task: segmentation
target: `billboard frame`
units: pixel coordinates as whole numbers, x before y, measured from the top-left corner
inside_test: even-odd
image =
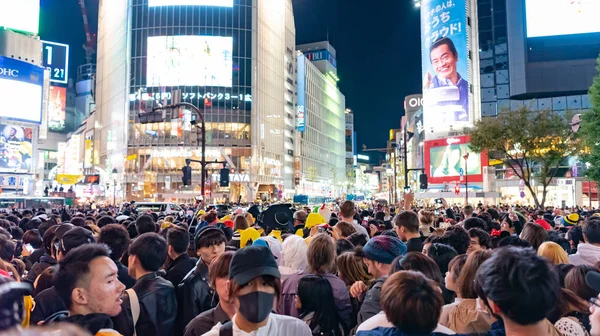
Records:
[[[433,140],[424,141],[424,163],[425,173],[428,177],[428,182],[434,184],[453,183],[455,182],[462,183],[459,176],[437,177],[431,176],[430,166],[431,162],[430,152],[432,148],[448,146],[449,144],[449,140],[451,140],[451,144],[459,145],[464,144],[470,144],[470,136],[466,135],[462,135],[464,136],[449,137]],[[475,175],[471,174],[468,175],[468,179],[469,183],[483,183],[483,168],[488,165],[488,155],[487,151],[484,151],[479,154],[481,162],[480,169],[480,173]],[[475,153],[470,153],[470,155],[477,154]]]

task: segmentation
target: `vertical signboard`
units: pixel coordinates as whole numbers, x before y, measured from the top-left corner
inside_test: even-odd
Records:
[[[424,116],[425,127],[448,127],[453,125],[468,124],[472,122],[469,97],[469,63],[467,13],[467,0],[421,0],[422,63]]]
[[[55,86],[50,86],[49,94],[48,107],[48,129],[55,131],[60,131],[64,130],[65,126],[66,114],[66,88],[59,87]]]
[[[306,99],[306,59],[304,55],[298,55],[298,69],[297,73],[298,79],[298,89],[297,112],[297,128],[298,132],[304,132],[306,125],[305,113]]]
[[[43,58],[42,60],[43,66],[50,70],[50,81],[54,83],[68,84],[68,67],[69,45],[60,43],[46,41],[42,41],[43,45]]]

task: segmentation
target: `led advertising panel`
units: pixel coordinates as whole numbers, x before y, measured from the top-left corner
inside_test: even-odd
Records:
[[[600,20],[597,19],[600,12],[600,1],[596,0],[526,0],[526,10],[527,32],[527,37],[539,37],[589,33],[600,32]]]
[[[5,57],[0,57],[0,102],[0,117],[20,121],[41,124],[44,69],[29,63]]]
[[[466,0],[422,0],[421,6],[422,66],[423,84],[424,120],[426,127],[445,125],[464,124],[470,122],[469,99],[469,68],[467,38]]]
[[[474,153],[469,148],[470,136],[460,136],[456,137],[427,141],[425,141],[424,145],[426,173],[430,183],[439,184],[446,182],[461,182],[461,172],[463,176],[468,174],[468,182],[483,182],[483,166],[488,166],[488,158],[487,153]],[[467,159],[464,158],[467,153],[469,154]]]
[[[233,0],[148,0],[148,7],[173,6],[208,6],[229,7],[233,7]]]
[[[48,129],[55,131],[60,131],[64,130],[65,126],[66,114],[66,88],[58,87],[54,86],[50,86],[49,94],[48,109]]]
[[[32,145],[33,129],[12,125],[0,124],[0,172],[16,172],[27,173],[31,172],[32,164],[33,147]]]
[[[233,41],[232,37],[212,36],[156,36],[148,38],[147,61],[147,86],[151,87],[166,86],[197,86],[232,87],[233,66],[232,51]]]
[[[68,67],[69,45],[53,42],[43,41],[43,61],[42,59],[43,66],[50,70],[50,81],[56,83],[68,84]]]
[[[297,72],[298,78],[298,90],[296,124],[298,132],[304,132],[306,128],[306,84],[306,58],[302,54],[298,56],[297,62],[298,66]]]
[[[40,0],[0,0],[0,27],[2,27],[13,30],[37,35],[39,31]]]

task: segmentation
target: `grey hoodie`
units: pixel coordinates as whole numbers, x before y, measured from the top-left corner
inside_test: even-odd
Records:
[[[585,243],[580,243],[577,248],[577,253],[569,256],[569,263],[576,266],[580,265],[584,265],[595,266],[600,260],[600,246],[596,246],[591,244]]]

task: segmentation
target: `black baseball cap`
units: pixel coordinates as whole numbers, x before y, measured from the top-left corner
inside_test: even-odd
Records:
[[[275,259],[272,253],[268,247],[248,246],[237,251],[234,255],[231,262],[229,272],[229,277],[241,285],[245,285],[258,276],[269,275],[280,279],[280,273]]]
[[[82,227],[76,227],[66,232],[60,241],[59,248],[65,254],[71,250],[82,245],[96,242],[91,231],[86,229]]]

